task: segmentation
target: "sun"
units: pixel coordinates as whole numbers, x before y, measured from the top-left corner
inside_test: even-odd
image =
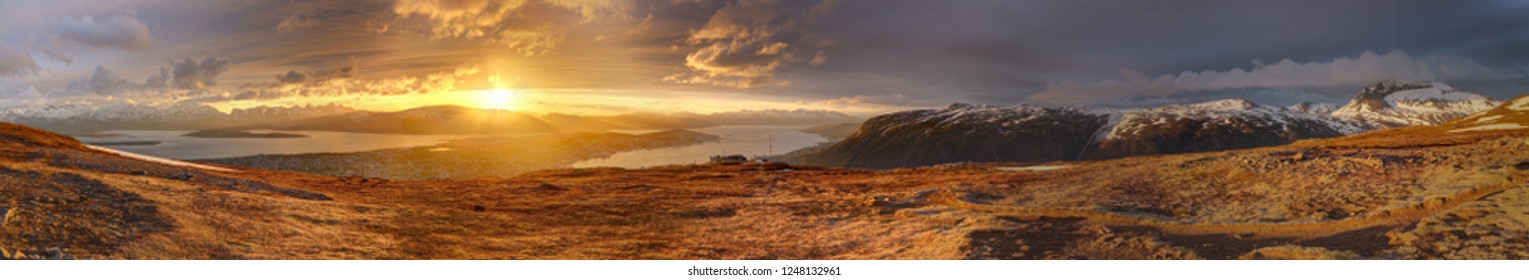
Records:
[[[493,89],[485,92],[481,98],[484,98],[483,103],[487,109],[506,110],[515,110],[517,93],[515,91],[507,89]]]

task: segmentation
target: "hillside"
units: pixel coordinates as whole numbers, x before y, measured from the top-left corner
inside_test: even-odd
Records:
[[[843,123],[837,123],[817,125],[798,130],[803,132],[818,135],[830,140],[840,140],[851,136],[857,133],[862,123],[856,122],[847,122]]]
[[[328,176],[134,159],[78,144],[65,137],[20,126],[0,125],[0,205],[7,219],[0,223],[0,249],[6,258],[157,259],[1236,259],[1240,258],[1529,259],[1529,217],[1529,155],[1528,98],[1519,98],[1489,111],[1437,126],[1390,129],[1274,147],[1070,163],[1065,166],[1015,166],[1011,164],[948,165],[878,171],[783,165],[679,166],[633,170],[611,168],[547,170],[510,178],[445,181],[402,181]]]

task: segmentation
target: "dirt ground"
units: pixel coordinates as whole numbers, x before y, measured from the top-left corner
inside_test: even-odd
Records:
[[[449,181],[398,181],[246,169],[227,172],[160,165],[83,149],[68,140],[29,135],[37,132],[3,127],[8,136],[0,147],[0,249],[4,258],[155,259],[1371,259],[1525,259],[1529,240],[1529,130],[1487,130],[1431,138],[1437,131],[1392,131],[1270,148],[1073,163],[1067,168],[1004,172],[995,165],[950,165],[888,170],[830,169],[779,164],[670,166],[646,169],[576,169],[539,171],[515,177]]]

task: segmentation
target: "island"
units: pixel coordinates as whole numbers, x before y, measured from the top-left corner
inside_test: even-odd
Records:
[[[310,136],[299,134],[274,132],[268,133],[257,133],[239,130],[202,130],[184,134],[181,136],[200,138],[305,138]]]

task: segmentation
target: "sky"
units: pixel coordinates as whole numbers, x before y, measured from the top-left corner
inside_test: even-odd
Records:
[[[397,110],[424,105],[451,104],[522,111],[595,114],[643,111],[713,112],[747,109],[812,109],[867,114],[961,102],[998,104],[1077,105],[1129,107],[1240,98],[1276,106],[1306,101],[1341,103],[1365,86],[1384,81],[1440,81],[1503,100],[1529,91],[1529,1],[1273,1],[1205,0],[1092,1],[1088,0],[922,1],[888,0],[797,1],[611,0],[316,0],[312,1],[142,0],[92,1],[50,0],[0,0],[0,106],[43,106],[59,104],[206,104],[220,109],[336,103],[362,109]]]

